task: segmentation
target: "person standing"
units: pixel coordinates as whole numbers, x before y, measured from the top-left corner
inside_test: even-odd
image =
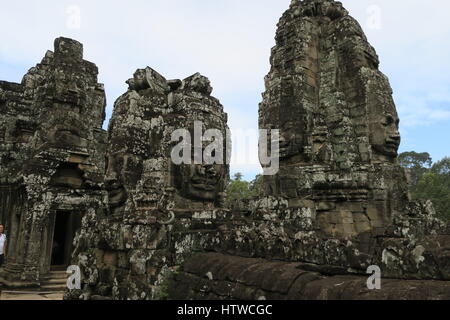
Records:
[[[6,243],[6,236],[4,233],[4,226],[0,224],[0,268],[1,268],[4,262],[4,258],[6,254],[6,248],[7,250]]]

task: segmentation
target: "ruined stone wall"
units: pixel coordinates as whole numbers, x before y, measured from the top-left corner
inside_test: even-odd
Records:
[[[28,143],[38,124],[34,121],[31,103],[25,99],[23,87],[19,84],[0,81],[0,111],[2,115],[0,118],[0,164],[0,223],[4,224],[7,229],[11,223],[11,215],[8,213],[14,211],[14,204],[19,202],[17,198],[19,191],[14,187],[14,183],[18,180],[18,174],[21,168],[20,164],[24,162],[27,152]]]
[[[103,86],[97,82],[97,69],[95,65],[82,59],[83,49],[79,42],[59,37],[55,42],[55,52],[48,52],[42,61],[25,75],[21,84],[0,82],[0,107],[4,113],[0,119],[0,202],[3,222],[6,226],[9,238],[9,249],[6,266],[0,275],[0,281],[9,286],[39,286],[49,273],[54,245],[53,240],[55,221],[60,214],[78,215],[82,227],[76,231],[71,263],[80,265],[83,275],[83,291],[68,292],[67,298],[77,299],[81,298],[148,299],[161,297],[166,274],[173,272],[192,252],[204,250],[206,241],[217,238],[219,225],[228,219],[229,211],[223,208],[229,169],[226,163],[230,146],[227,142],[227,117],[219,101],[211,95],[212,89],[208,79],[199,74],[180,80],[167,80],[151,68],[139,69],[128,82],[129,90],[117,100],[107,134],[101,129],[105,115],[105,96]],[[171,152],[176,145],[182,144],[171,136],[177,129],[184,129],[193,140],[195,129],[202,135],[212,128],[221,135],[200,139],[200,146],[189,146],[192,152],[187,163],[175,164],[171,158]],[[213,141],[223,142],[222,161],[210,164],[190,162],[196,153],[202,154]]]

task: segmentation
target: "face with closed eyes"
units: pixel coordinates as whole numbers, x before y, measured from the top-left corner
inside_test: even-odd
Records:
[[[109,154],[107,161],[107,170],[105,178],[105,187],[108,192],[109,206],[113,212],[119,212],[124,206],[128,198],[128,194],[134,191],[142,175],[142,161],[138,156],[131,154],[121,154]]]
[[[388,157],[393,158],[397,157],[398,153],[398,149],[401,141],[399,130],[399,118],[395,112],[387,112],[375,117],[374,121],[371,122],[370,127],[370,141],[374,152]]]
[[[279,148],[280,159],[286,159],[299,154],[303,151],[304,144],[304,140],[303,135],[301,131],[300,124],[293,121],[286,121],[283,125],[280,131]]]
[[[214,165],[206,165],[204,164],[200,165],[192,164],[190,165],[181,165],[176,167],[176,178],[178,189],[184,197],[194,200],[198,200],[213,201],[217,199],[219,192],[221,192],[223,187],[224,165],[212,164]]]

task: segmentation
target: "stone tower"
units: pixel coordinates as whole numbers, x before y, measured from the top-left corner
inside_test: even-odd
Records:
[[[368,42],[358,22],[349,15],[339,2],[325,1],[293,1],[290,8],[281,18],[276,35],[276,46],[272,49],[270,73],[266,77],[266,91],[260,107],[260,128],[280,130],[280,172],[275,176],[266,178],[266,195],[286,198],[292,201],[310,201],[312,208],[317,210],[317,220],[322,230],[330,235],[343,238],[369,232],[375,235],[382,234],[395,216],[405,211],[408,200],[407,182],[404,172],[396,162],[397,152],[400,143],[399,120],[388,79],[378,69],[379,61],[375,50]]]
[[[0,82],[0,106],[1,110],[0,125],[0,211],[8,232],[8,257],[0,281],[11,286],[38,286],[49,272],[51,265],[70,265],[72,242],[76,232],[80,229],[83,217],[102,207],[103,191],[104,154],[106,150],[106,132],[101,129],[105,116],[106,101],[103,85],[97,82],[98,69],[95,65],[83,59],[83,46],[72,39],[57,38],[54,52],[48,51],[41,63],[34,67],[24,76],[21,84]]]
[[[252,202],[250,210],[233,214],[234,220],[224,225],[220,245],[215,246],[216,251],[243,257],[254,257],[312,264],[323,270],[337,269],[344,273],[348,270],[364,273],[369,265],[381,266],[385,276],[402,277],[420,276],[437,279],[448,279],[447,264],[448,258],[443,248],[448,248],[450,239],[443,223],[435,218],[431,202],[410,202],[405,171],[397,164],[397,152],[400,141],[398,129],[399,121],[388,80],[378,69],[379,61],[375,50],[368,42],[358,22],[349,15],[340,2],[325,0],[292,1],[289,9],[281,17],[276,34],[276,46],[272,49],[270,73],[265,78],[266,88],[259,112],[260,129],[280,130],[279,141],[280,167],[276,175],[264,177],[264,195]]]
[[[155,70],[148,67],[136,71],[133,78],[127,81],[129,88],[127,92],[117,99],[108,132],[107,162],[105,184],[108,195],[104,214],[90,217],[90,228],[83,229],[74,254],[74,264],[81,265],[83,276],[83,290],[79,292],[68,292],[68,298],[159,299],[168,275],[179,267],[186,257],[205,248],[207,239],[218,235],[218,222],[224,220],[229,212],[223,208],[223,197],[229,173],[228,165],[224,162],[210,163],[193,163],[196,148],[203,153],[215,140],[226,146],[227,116],[218,100],[211,95],[212,88],[208,79],[200,74],[196,74],[183,80],[167,80]],[[186,145],[185,153],[190,155],[185,163],[176,163],[172,157],[172,151],[179,145]],[[200,145],[194,146],[194,130],[206,136],[206,130],[215,129],[217,134],[213,139],[203,138]],[[179,136],[172,137],[177,130],[183,130],[190,140],[179,141]],[[226,161],[227,148],[217,150]]]
[[[221,233],[219,240],[213,241],[209,252],[190,257],[183,266],[183,272],[175,277],[170,290],[171,296],[180,299],[328,299],[421,299],[425,298],[446,299],[450,296],[450,228],[436,218],[431,202],[410,202],[405,171],[397,164],[397,152],[400,141],[398,129],[399,121],[388,80],[378,69],[379,61],[376,52],[368,42],[358,22],[349,15],[340,2],[329,0],[294,0],[280,20],[271,57],[271,69],[265,80],[266,88],[259,112],[260,129],[280,130],[279,141],[280,167],[277,175],[264,177],[264,195],[253,202],[248,211],[233,212],[232,219],[220,227]],[[382,290],[368,290],[367,272],[381,271]]]

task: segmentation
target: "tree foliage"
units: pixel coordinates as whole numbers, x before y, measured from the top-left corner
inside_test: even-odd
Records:
[[[254,180],[250,182],[243,180],[243,175],[240,173],[236,173],[229,183],[227,189],[227,204],[229,208],[234,208],[239,207],[242,202],[249,200],[258,196],[261,194],[262,182],[263,177],[259,174]]]
[[[442,175],[449,175],[450,173],[450,157],[445,157],[445,158],[437,162],[432,166],[431,171],[434,173]]]
[[[413,197],[417,199],[428,199],[432,200],[437,213],[442,219],[446,221],[450,221],[450,175],[446,174],[440,174],[429,172],[422,176],[417,185],[413,193]]]
[[[257,175],[254,180],[250,182],[250,188],[252,195],[252,196],[257,197],[255,196],[260,196],[262,195],[263,185],[263,176],[261,175]]]
[[[430,155],[427,153],[406,152],[399,155],[399,163],[410,171],[411,179],[411,184],[410,189],[413,199],[418,200],[432,200],[438,216],[445,221],[450,221],[450,158],[447,157],[433,164]]]
[[[398,158],[400,165],[409,170],[411,178],[412,185],[417,185],[421,177],[428,171],[432,164],[432,159],[429,153],[418,153],[411,151],[413,152],[407,152],[400,154]]]

